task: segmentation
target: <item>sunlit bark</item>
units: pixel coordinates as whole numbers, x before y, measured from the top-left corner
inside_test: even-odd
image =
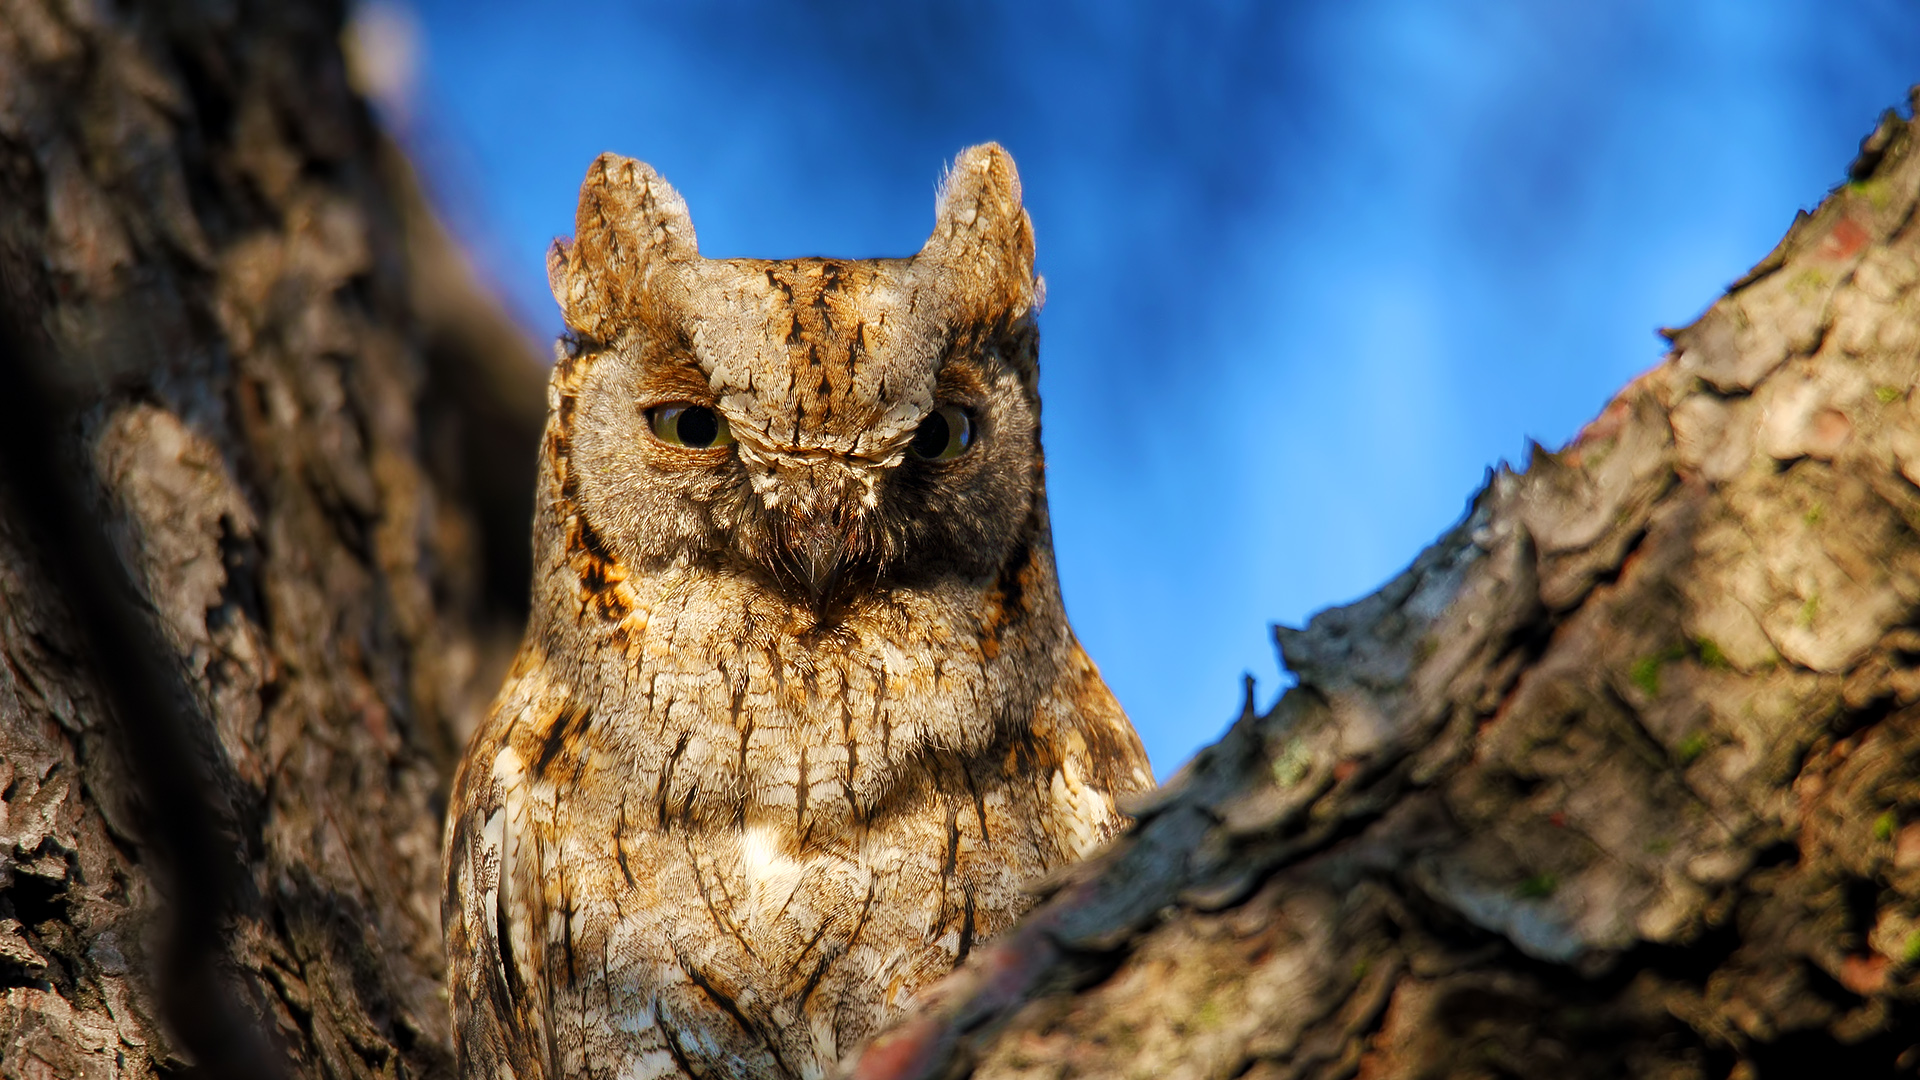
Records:
[[[1249,714],[1141,810],[1138,829],[1053,887],[1051,900],[934,994],[925,1012],[870,1049],[856,1076],[1477,1077],[1719,1077],[1910,1074],[1920,1062],[1920,427],[1920,160],[1913,125],[1890,114],[1866,141],[1849,179],[1697,323],[1674,333],[1667,361],[1630,384],[1569,446],[1493,476],[1464,520],[1379,593],[1278,636],[1299,685],[1265,715]]]

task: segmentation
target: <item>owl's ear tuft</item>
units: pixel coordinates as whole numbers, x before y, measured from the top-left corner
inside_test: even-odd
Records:
[[[549,285],[569,328],[592,339],[608,340],[615,322],[632,316],[648,294],[660,288],[679,266],[698,257],[697,241],[684,199],[646,163],[605,152],[591,164],[581,188],[574,239],[557,239],[548,252]]]
[[[939,193],[935,228],[916,260],[930,262],[943,269],[961,307],[977,317],[1022,316],[1039,305],[1039,290],[1034,271],[1034,241],[1031,223],[1022,205],[1020,181],[1012,157],[995,142],[964,149],[944,179]]]

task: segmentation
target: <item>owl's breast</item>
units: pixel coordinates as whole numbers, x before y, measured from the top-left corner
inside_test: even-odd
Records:
[[[654,575],[637,574],[622,582],[634,606],[617,626],[591,615],[563,628],[547,651],[581,666],[565,675],[565,695],[591,714],[588,726],[602,751],[621,759],[625,786],[651,802],[654,819],[734,820],[742,813],[792,813],[797,831],[832,835],[876,814],[929,753],[975,754],[1028,721],[1050,692],[1068,639],[1035,635],[993,642],[983,638],[983,617],[966,595],[904,591],[879,595],[822,629],[749,581],[672,566]]]
[[[731,1062],[720,1075],[819,1075],[907,1007],[916,992],[966,959],[976,944],[1008,927],[1034,900],[1023,886],[1093,848],[1120,823],[1111,798],[1127,746],[1104,749],[1099,725],[1124,721],[1069,636],[1053,641],[1008,636],[993,650],[980,645],[981,622],[955,599],[910,595],[843,621],[831,634],[795,634],[734,581],[635,575],[625,581],[639,615],[619,637],[564,638],[520,665],[495,708],[501,749],[492,771],[512,804],[503,829],[520,839],[509,862],[517,894],[503,935],[523,944],[529,984],[546,986],[558,1054],[581,1063],[645,1060]],[[574,632],[605,631],[588,608]]]
[[[737,826],[637,827],[616,817],[572,824],[557,806],[560,834],[539,883],[556,1017],[624,1017],[598,1034],[583,1027],[577,1040],[589,1061],[620,1060],[659,1046],[707,1047],[698,1057],[737,1061],[740,1075],[819,1075],[905,1008],[916,990],[955,967],[973,940],[1006,924],[1024,904],[1013,870],[980,866],[975,842],[963,856],[941,837],[946,812],[929,804],[922,813],[899,816],[857,842],[803,843],[787,823],[759,822]]]

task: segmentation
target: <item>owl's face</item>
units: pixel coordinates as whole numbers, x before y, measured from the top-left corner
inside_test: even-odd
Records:
[[[947,186],[933,239],[913,258],[892,260],[707,260],[698,256],[683,202],[643,164],[606,156],[596,163],[583,190],[577,241],[554,248],[553,283],[575,337],[573,364],[586,366],[573,397],[556,402],[556,421],[570,441],[570,496],[595,540],[621,565],[658,570],[676,562],[741,577],[824,623],[845,607],[900,587],[989,582],[1045,515],[1036,382],[1032,240],[1009,159],[995,147],[964,154]]]

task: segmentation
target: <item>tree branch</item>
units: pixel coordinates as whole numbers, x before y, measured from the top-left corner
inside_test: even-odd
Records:
[[[924,997],[922,1007],[847,1068],[857,1078],[1145,1075],[1303,1077],[1796,1075],[1808,1064],[1857,1076],[1912,1067],[1920,978],[1920,502],[1920,162],[1913,125],[1889,112],[1843,185],[1697,323],[1676,333],[1668,360],[1632,383],[1567,448],[1493,475],[1464,520],[1377,594],[1276,636],[1298,683],[1267,715],[1248,714],[1142,808],[1134,830],[1066,877],[1022,924]]]

